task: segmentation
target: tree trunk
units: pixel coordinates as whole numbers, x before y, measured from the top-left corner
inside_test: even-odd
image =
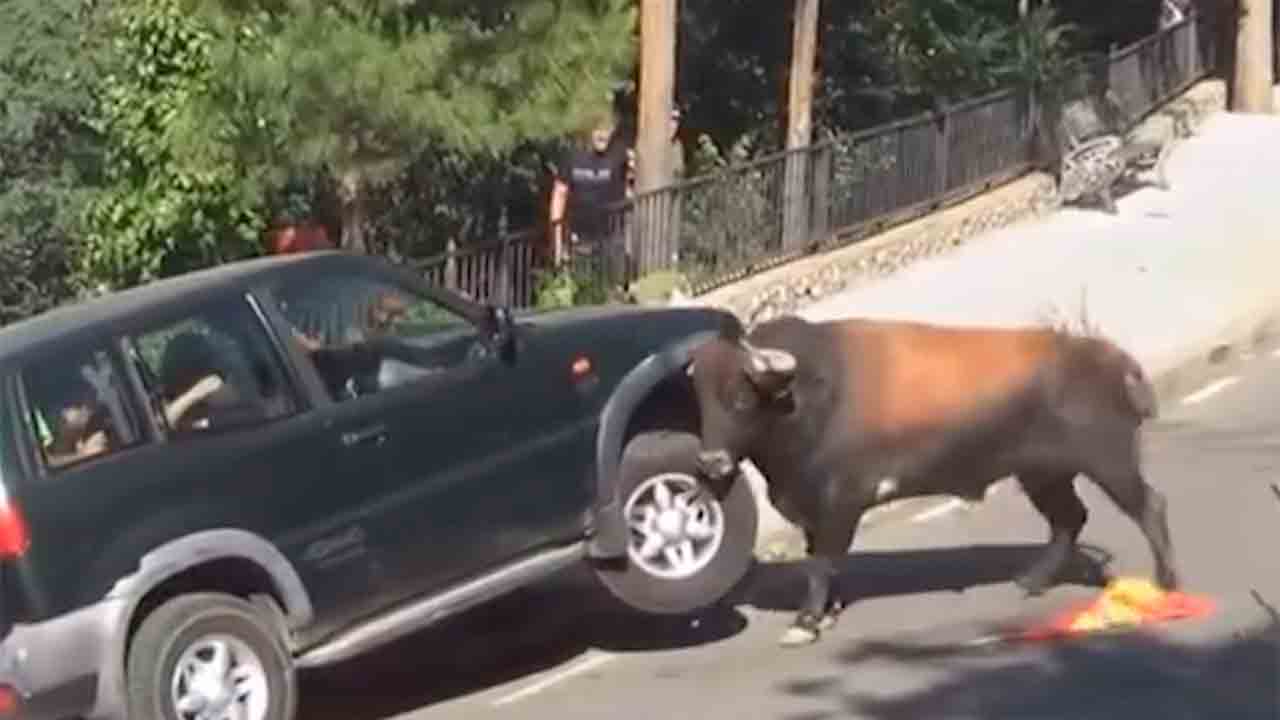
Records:
[[[367,217],[367,184],[360,171],[350,170],[343,173],[339,179],[338,192],[342,226],[340,242],[343,249],[353,252],[364,254],[369,252],[365,235],[365,228]]]
[[[793,151],[787,155],[782,245],[788,249],[804,245],[809,239],[809,229],[807,180],[810,155],[805,149],[812,144],[812,109],[820,0],[794,0],[793,33],[788,104],[787,149]]]
[[[1236,26],[1235,55],[1232,73],[1231,111],[1241,113],[1271,114],[1273,110],[1273,83],[1272,0],[1240,0]]]

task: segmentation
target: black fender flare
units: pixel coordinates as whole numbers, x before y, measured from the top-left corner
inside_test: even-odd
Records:
[[[595,466],[596,488],[592,517],[594,531],[587,548],[589,556],[595,558],[616,558],[626,555],[628,533],[621,511],[621,499],[618,492],[618,471],[627,428],[635,412],[655,388],[674,374],[684,372],[695,349],[718,335],[716,330],[695,333],[673,343],[644,359],[623,377],[602,409],[597,437]]]
[[[136,571],[118,580],[103,599],[118,608],[118,622],[111,628],[109,640],[111,662],[101,669],[98,679],[98,701],[92,717],[111,717],[125,709],[124,660],[130,621],[146,596],[165,582],[188,570],[210,562],[231,559],[244,560],[261,568],[271,580],[275,591],[284,605],[281,609],[288,629],[304,628],[315,616],[312,601],[299,575],[285,555],[265,538],[249,531],[232,528],[219,528],[190,534],[158,546],[143,556]]]

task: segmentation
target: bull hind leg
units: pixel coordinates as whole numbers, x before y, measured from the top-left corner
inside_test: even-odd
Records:
[[[1140,471],[1091,475],[1094,481],[1117,506],[1127,516],[1139,527],[1149,546],[1156,568],[1156,582],[1167,590],[1177,589],[1180,584],[1167,518],[1167,501],[1162,493],[1145,481]]]
[[[839,592],[838,564],[847,554],[862,512],[851,514],[844,514],[817,531],[805,531],[809,554],[804,563],[804,573],[806,580],[806,595],[792,624],[784,633],[778,642],[785,647],[806,645],[818,641],[822,631],[831,627],[844,604]]]
[[[1029,596],[1040,595],[1056,582],[1075,554],[1078,538],[1087,520],[1088,514],[1074,487],[1073,481],[1076,473],[1022,473],[1017,476],[1030,501],[1050,525],[1050,539],[1041,556],[1022,574],[1014,582]]]
[[[827,630],[835,625],[839,615],[843,610],[845,606],[839,572],[833,572],[830,577],[830,588],[827,594],[828,598],[821,618],[818,625],[820,630]],[[806,543],[806,556],[811,558],[816,555],[815,544],[815,537],[813,531],[805,530],[804,535]]]

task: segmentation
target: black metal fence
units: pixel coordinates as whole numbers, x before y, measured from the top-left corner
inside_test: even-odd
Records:
[[[1054,161],[1044,150],[1059,148],[1048,102],[1025,90],[1009,89],[928,113],[785,152],[635,196],[615,213],[613,240],[627,246],[632,277],[664,271],[678,272],[697,294],[816,250],[846,243],[968,197]],[[1119,116],[1110,123],[1111,131],[1128,131],[1147,115],[1211,73],[1215,66],[1217,35],[1207,19],[1193,16],[1123,49],[1079,62],[1079,82],[1060,91],[1056,105],[1105,96]],[[535,303],[541,268],[547,266],[550,233],[543,228],[516,233],[493,244],[444,254],[417,264],[431,279],[481,299],[523,307]]]

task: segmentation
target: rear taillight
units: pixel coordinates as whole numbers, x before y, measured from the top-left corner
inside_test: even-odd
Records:
[[[24,556],[30,545],[30,537],[25,520],[19,508],[10,501],[0,505],[0,559],[10,559]]]
[[[0,685],[0,718],[4,718],[17,717],[21,709],[21,697],[17,691],[12,687],[8,685]]]

